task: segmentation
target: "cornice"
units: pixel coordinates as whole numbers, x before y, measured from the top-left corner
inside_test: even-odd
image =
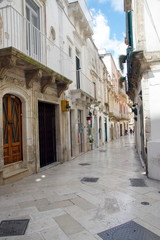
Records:
[[[132,7],[132,0],[124,0],[124,11],[127,12],[133,10]]]
[[[63,9],[64,9],[64,5],[63,0],[56,0],[58,5]]]
[[[73,16],[74,20],[74,24],[79,26],[80,30],[84,37],[84,39],[91,38],[91,37],[93,34],[93,32],[85,15],[81,8],[81,7],[78,1],[76,2],[70,3],[68,7],[69,9],[69,16]]]

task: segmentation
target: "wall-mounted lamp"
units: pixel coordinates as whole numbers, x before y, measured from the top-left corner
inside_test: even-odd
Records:
[[[69,101],[65,100],[62,100],[61,102],[61,106],[62,112],[68,112],[70,110],[71,106],[69,105]]]

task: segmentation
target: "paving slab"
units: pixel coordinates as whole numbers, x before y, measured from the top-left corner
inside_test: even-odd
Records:
[[[96,206],[90,202],[86,200],[81,197],[77,196],[76,198],[71,199],[71,202],[75,205],[79,207],[84,210],[87,210],[95,208]]]
[[[55,218],[55,220],[62,230],[68,235],[74,234],[80,232],[84,231],[84,228],[73,218],[68,214],[66,214]]]
[[[59,240],[82,240],[80,239],[90,240],[101,239],[97,234],[107,229],[112,228],[130,221],[134,221],[149,230],[160,236],[160,182],[149,179],[145,176],[143,168],[134,147],[134,136],[126,136],[108,143],[101,148],[97,148],[81,155],[72,160],[56,166],[43,170],[43,171],[11,184],[0,186],[0,220],[29,218],[30,222],[24,236],[5,237],[5,240],[50,240],[54,239]],[[143,179],[148,187],[131,186],[130,179]],[[81,181],[84,177],[93,178],[98,178],[98,182],[91,182]],[[142,205],[141,202],[148,202],[150,205]],[[82,166],[83,163],[91,164]],[[4,240],[3,236],[0,240]]]

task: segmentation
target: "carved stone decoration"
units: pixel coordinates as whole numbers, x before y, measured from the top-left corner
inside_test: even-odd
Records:
[[[82,12],[81,5],[80,7],[79,1],[74,1],[69,4],[69,16],[75,17],[74,18],[74,22],[75,26],[79,26],[80,30],[79,34],[82,41],[86,39],[84,38],[90,38],[93,34],[92,28],[91,27],[86,17],[86,14]]]
[[[43,76],[41,80],[41,92],[44,93],[47,87],[55,83],[56,77],[54,74],[50,76]]]
[[[2,80],[9,69],[10,69],[16,66],[16,62],[17,58],[14,56],[8,56],[4,57],[0,57],[0,79]]]
[[[4,82],[8,84],[12,84],[17,85],[21,87],[25,87],[25,81],[22,79],[21,78],[8,76],[4,76]]]
[[[132,9],[132,0],[124,0],[124,9],[127,13],[127,11],[131,11]]]
[[[57,0],[58,5],[63,9],[64,9],[64,5],[62,0]]]
[[[55,41],[56,37],[56,33],[54,27],[52,26],[51,25],[50,30],[51,40],[54,41]]]
[[[69,88],[70,83],[63,83],[57,82],[57,94],[59,98],[63,92]]]
[[[46,0],[40,0],[41,2],[45,4],[46,2]]]
[[[39,81],[42,77],[42,70],[38,69],[39,70],[29,70],[25,72],[26,82],[26,86],[27,88],[31,88],[33,86],[33,82],[35,81]]]

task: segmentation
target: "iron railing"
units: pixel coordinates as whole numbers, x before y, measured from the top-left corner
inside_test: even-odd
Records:
[[[93,97],[95,97],[95,93],[94,84],[86,75],[81,72],[80,73],[80,89],[85,92],[89,95]]]
[[[43,33],[11,6],[6,6],[8,7],[0,8],[0,19],[1,23],[0,34],[0,49],[9,47],[13,47],[25,54],[44,65],[72,80],[73,80],[73,71],[71,71],[73,67],[73,63],[71,59],[68,54],[64,52],[64,50],[57,46],[54,42],[49,40]]]
[[[76,71],[74,71],[75,65],[74,61],[63,49],[59,47],[52,41],[47,38],[43,33],[24,17],[15,9],[11,6],[6,6],[8,7],[0,8],[0,20],[1,24],[0,33],[0,49],[11,47],[13,47],[28,56],[58,73],[71,80],[76,82]],[[80,89],[93,97],[94,97],[94,85],[90,79],[81,72],[80,81],[81,81],[80,85]]]

